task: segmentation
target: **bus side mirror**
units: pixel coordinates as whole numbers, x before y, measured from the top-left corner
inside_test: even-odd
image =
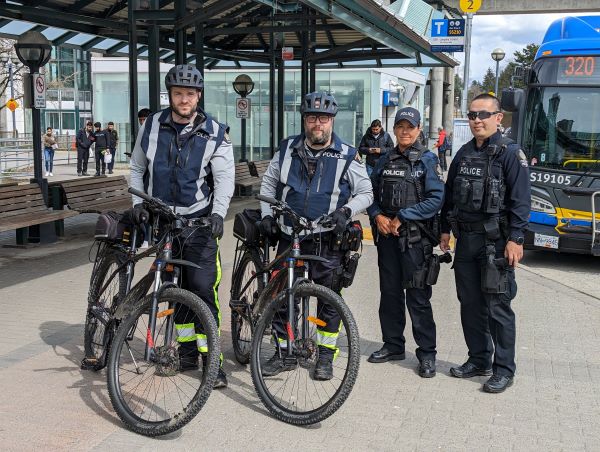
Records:
[[[506,88],[502,90],[501,103],[501,109],[506,111],[513,112],[519,111],[524,101],[524,90],[519,88]]]

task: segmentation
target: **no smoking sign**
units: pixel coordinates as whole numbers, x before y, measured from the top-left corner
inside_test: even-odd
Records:
[[[246,119],[250,118],[251,104],[250,99],[246,98],[236,98],[236,118]]]
[[[43,74],[35,73],[33,75],[33,79],[34,107],[39,109],[40,108],[46,108],[46,90],[45,79]]]

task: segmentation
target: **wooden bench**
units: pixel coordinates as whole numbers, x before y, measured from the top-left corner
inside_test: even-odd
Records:
[[[245,162],[239,163],[235,165],[235,195],[240,196],[249,196],[259,189],[264,174],[271,160],[261,160],[263,161]]]
[[[55,209],[60,209],[66,206],[71,210],[81,213],[103,213],[109,211],[121,212],[132,207],[132,198],[128,191],[129,186],[124,176],[108,177],[105,176],[101,177],[82,177],[61,181],[54,181],[48,184],[51,194],[51,203]]]
[[[39,225],[54,222],[56,235],[62,235],[62,220],[77,215],[77,212],[65,210],[53,210],[48,208],[44,202],[40,186],[34,183],[19,185],[14,184],[0,187],[0,232],[16,230],[17,244],[22,245],[28,242],[39,242],[41,238]]]

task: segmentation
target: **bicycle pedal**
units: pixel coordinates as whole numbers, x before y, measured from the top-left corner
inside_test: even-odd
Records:
[[[98,359],[96,358],[84,358],[81,363],[81,369],[84,370],[94,370],[98,364]]]
[[[246,311],[248,305],[247,304],[244,300],[235,300],[231,299],[229,303],[230,308],[238,312],[243,313]]]

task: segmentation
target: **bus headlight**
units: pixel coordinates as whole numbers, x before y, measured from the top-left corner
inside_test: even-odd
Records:
[[[557,209],[552,205],[550,201],[534,195],[531,195],[531,210],[537,212],[541,212],[551,214],[555,214]]]

